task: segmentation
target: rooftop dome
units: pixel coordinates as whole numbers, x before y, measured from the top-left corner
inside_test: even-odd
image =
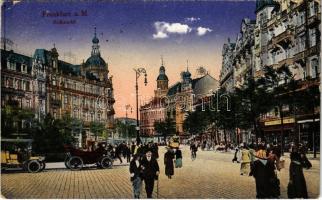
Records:
[[[99,39],[96,37],[96,33],[92,40],[92,43],[98,44],[99,43]]]
[[[168,81],[168,78],[165,73],[165,67],[162,65],[159,70],[159,74],[157,78],[157,82],[159,80],[164,80]]]
[[[157,80],[167,80],[168,82],[168,77],[164,74],[159,74],[159,77],[158,75]]]
[[[267,6],[274,6],[278,4],[278,3],[273,0],[256,0],[256,12],[257,12],[263,8]]]
[[[85,63],[85,67],[97,67],[106,68],[107,66],[106,62],[104,60],[101,56],[100,58],[100,55],[93,55],[87,59]]]

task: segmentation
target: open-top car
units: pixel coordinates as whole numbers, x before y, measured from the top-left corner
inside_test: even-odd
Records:
[[[1,142],[1,170],[3,171],[9,169],[15,168],[19,168],[29,172],[34,173],[39,172],[45,169],[46,165],[44,156],[32,156],[31,153],[31,149],[32,139],[3,139],[2,137]]]

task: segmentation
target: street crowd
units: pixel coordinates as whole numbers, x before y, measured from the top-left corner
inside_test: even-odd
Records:
[[[232,162],[240,163],[240,175],[253,176],[255,180],[256,188],[256,198],[279,198],[280,194],[280,182],[277,171],[285,168],[280,146],[273,144],[267,144],[263,143],[246,145],[248,144],[243,143],[235,147]],[[115,159],[119,159],[122,164],[122,155],[130,165],[129,169],[130,173],[130,178],[133,188],[133,194],[134,198],[140,198],[140,193],[143,181],[145,183],[145,187],[147,198],[152,198],[152,196],[155,180],[158,184],[158,178],[160,171],[158,162],[159,156],[159,148],[157,143],[149,143],[136,145],[135,143],[129,144],[124,142],[115,146],[109,145],[108,147]],[[297,146],[293,146],[290,152],[289,181],[287,189],[288,198],[308,198],[306,183],[302,168],[310,169],[312,166],[306,155],[306,149],[301,143]],[[182,151],[178,148],[171,148],[166,146],[167,150],[164,156],[165,174],[170,180],[174,174],[174,168],[182,168]],[[189,142],[192,161],[196,159],[198,149],[205,150],[207,146],[206,142],[192,141]],[[217,149],[224,148],[228,148],[221,144]],[[157,186],[157,196],[158,194],[158,185]]]

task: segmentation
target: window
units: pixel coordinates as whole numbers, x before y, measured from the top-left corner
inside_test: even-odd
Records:
[[[77,97],[75,95],[73,98],[73,104],[76,105],[77,103]]]
[[[26,102],[26,107],[29,108],[31,107],[30,100],[31,99],[27,99]]]
[[[22,90],[22,80],[17,80],[16,83],[17,85],[16,86],[18,90]]]
[[[98,121],[101,121],[101,115],[102,114],[98,113]]]
[[[30,91],[30,82],[28,81],[26,81],[26,88],[25,89],[26,91]]]
[[[312,78],[316,78],[318,77],[320,72],[319,70],[319,66],[318,59],[314,58],[311,62],[312,76]]]
[[[310,47],[317,45],[316,44],[316,29],[309,29],[310,38],[309,42],[310,40]]]
[[[300,37],[298,43],[298,52],[301,52],[305,50],[305,44],[306,40],[305,35],[304,35]]]
[[[22,71],[23,73],[27,73],[27,66],[24,64],[22,64]]]
[[[52,93],[52,99],[56,99],[56,93]]]
[[[68,95],[64,95],[64,103],[67,104],[68,102]]]
[[[56,77],[52,77],[52,83],[55,87],[56,85]]]
[[[305,23],[305,14],[306,13],[302,12],[299,14],[299,18],[298,25],[301,25]]]
[[[314,0],[312,3],[311,1],[309,6],[310,8],[310,13],[309,11],[310,15],[308,16],[312,17],[311,16],[315,15],[315,11],[314,6],[315,8],[314,4]]]

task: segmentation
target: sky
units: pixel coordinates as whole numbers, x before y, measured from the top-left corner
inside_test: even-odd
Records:
[[[188,68],[194,79],[198,67],[203,66],[212,76],[218,80],[221,67],[222,55],[222,47],[229,37],[233,42],[240,31],[241,20],[246,17],[255,19],[255,1],[117,1],[79,1],[75,0],[63,1],[37,1],[22,1],[6,7],[3,18],[6,22],[2,24],[2,35],[14,42],[16,51],[31,56],[37,48],[52,49],[54,44],[60,55],[59,59],[78,64],[90,57],[94,27],[97,27],[101,55],[108,64],[109,76],[113,76],[113,85],[116,102],[114,106],[117,117],[125,116],[125,105],[130,104],[134,110],[128,117],[135,117],[135,73],[133,68],[143,67],[147,70],[148,86],[143,86],[144,79],[140,76],[139,83],[139,92],[142,103],[153,96],[162,56],[170,86],[180,80],[180,72],[186,70],[188,61]],[[68,24],[59,24],[60,20]],[[75,56],[70,57],[70,53]]]

